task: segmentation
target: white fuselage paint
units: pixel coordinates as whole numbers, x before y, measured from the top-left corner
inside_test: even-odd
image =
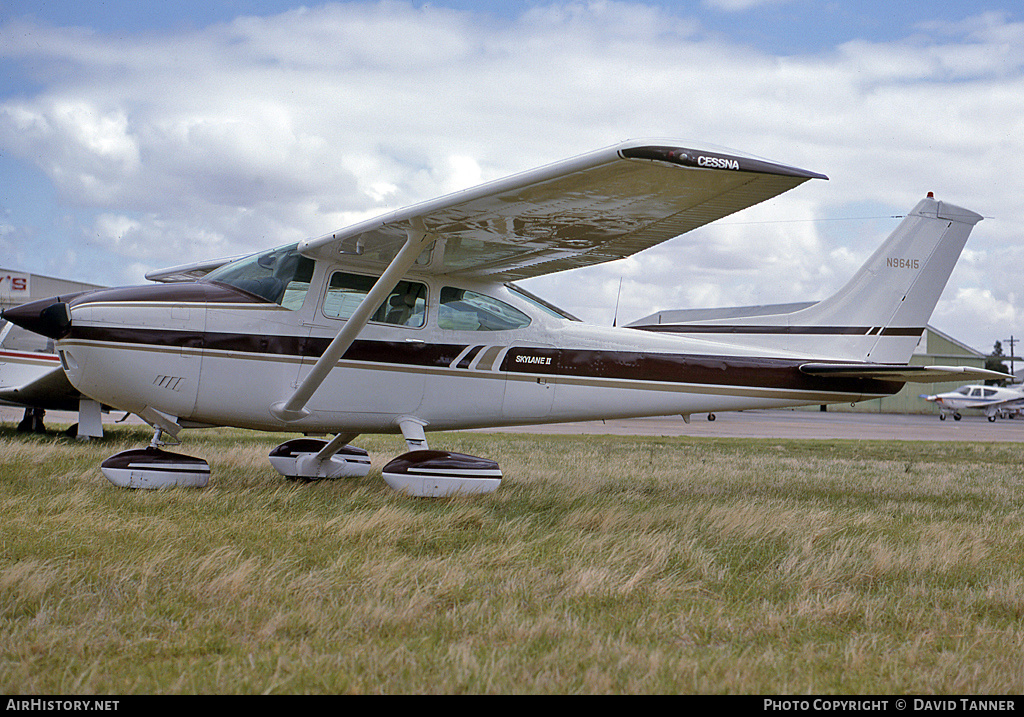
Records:
[[[628,367],[608,372],[595,365],[553,372],[552,356],[568,349],[583,360],[592,352],[595,362],[614,360],[618,352],[634,357],[692,355],[754,360],[764,353],[735,343],[656,334],[627,328],[598,327],[552,317],[498,283],[466,286],[499,298],[532,317],[529,327],[510,331],[446,331],[437,326],[439,281],[430,277],[413,277],[429,286],[427,325],[417,328],[370,323],[308,402],[309,417],[287,423],[273,416],[268,407],[289,397],[316,360],[319,351],[302,356],[302,344],[312,342],[326,343],[337,334],[342,321],[327,318],[321,311],[322,294],[311,289],[300,309],[293,311],[273,304],[133,301],[83,302],[71,311],[77,334],[58,342],[71,383],[81,392],[117,409],[139,413],[148,408],[175,417],[183,424],[225,425],[256,429],[313,432],[397,432],[400,419],[412,417],[433,430],[779,407],[857,400],[878,396],[828,390],[749,384],[737,385],[723,365],[720,381],[685,382],[631,375]],[[796,361],[799,353],[772,349],[771,358]],[[326,273],[321,266],[312,284],[322,286]],[[112,328],[123,332],[124,340],[106,332]],[[359,351],[370,346],[371,361]],[[827,358],[810,353],[798,358]]]

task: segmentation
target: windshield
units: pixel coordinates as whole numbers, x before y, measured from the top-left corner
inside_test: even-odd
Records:
[[[289,309],[296,310],[301,307],[311,281],[315,262],[297,252],[297,243],[247,257],[227,264],[209,273],[203,280],[229,285]]]

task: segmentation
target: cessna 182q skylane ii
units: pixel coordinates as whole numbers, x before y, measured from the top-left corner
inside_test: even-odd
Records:
[[[516,286],[512,281],[623,258],[782,193],[821,174],[741,155],[687,148],[677,144],[628,142],[411,207],[326,235],[232,261],[178,267],[148,275],[161,283],[57,297],[6,311],[5,318],[56,340],[67,376],[76,389],[105,405],[136,414],[156,430],[149,448],[126,451],[103,462],[103,473],[121,486],[206,485],[210,468],[205,460],[167,452],[159,447],[183,428],[221,426],[334,436],[328,440],[303,437],[287,441],[269,453],[272,465],[285,476],[308,479],[367,475],[371,466],[366,452],[349,444],[360,433],[402,433],[410,451],[383,467],[383,478],[395,489],[422,496],[493,491],[503,475],[495,461],[427,448],[426,431],[693,413],[858,401],[895,393],[905,382],[1003,376],[970,368],[906,366],[972,228],[981,216],[930,197],[922,200],[847,285],[831,298],[794,313],[690,324],[677,333],[586,325]]]

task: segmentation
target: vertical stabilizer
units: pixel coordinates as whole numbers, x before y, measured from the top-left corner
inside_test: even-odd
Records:
[[[680,316],[681,312],[662,312],[630,324],[634,328],[696,338],[713,337],[752,350],[814,357],[830,361],[905,364],[910,360],[970,233],[982,216],[965,209],[929,197],[921,200],[847,284],[834,295],[818,303],[724,309],[699,317]]]
[[[845,358],[881,363],[904,363],[908,361],[918,343],[972,229],[983,218],[974,212],[936,200],[930,194],[914,208],[850,281],[833,296],[790,316],[791,326],[828,326],[839,327],[858,340],[845,342]]]

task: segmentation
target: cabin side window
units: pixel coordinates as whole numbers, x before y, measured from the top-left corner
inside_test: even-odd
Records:
[[[445,287],[441,290],[438,321],[439,328],[448,330],[477,331],[511,330],[527,327],[531,321],[530,317],[517,309],[502,301],[473,291],[451,287]]]
[[[427,290],[425,285],[419,282],[401,281],[382,304],[376,310],[368,321],[417,328],[423,327],[425,323]],[[374,277],[340,272],[335,272],[331,277],[327,290],[322,310],[325,316],[336,319],[349,319],[378,279]]]

